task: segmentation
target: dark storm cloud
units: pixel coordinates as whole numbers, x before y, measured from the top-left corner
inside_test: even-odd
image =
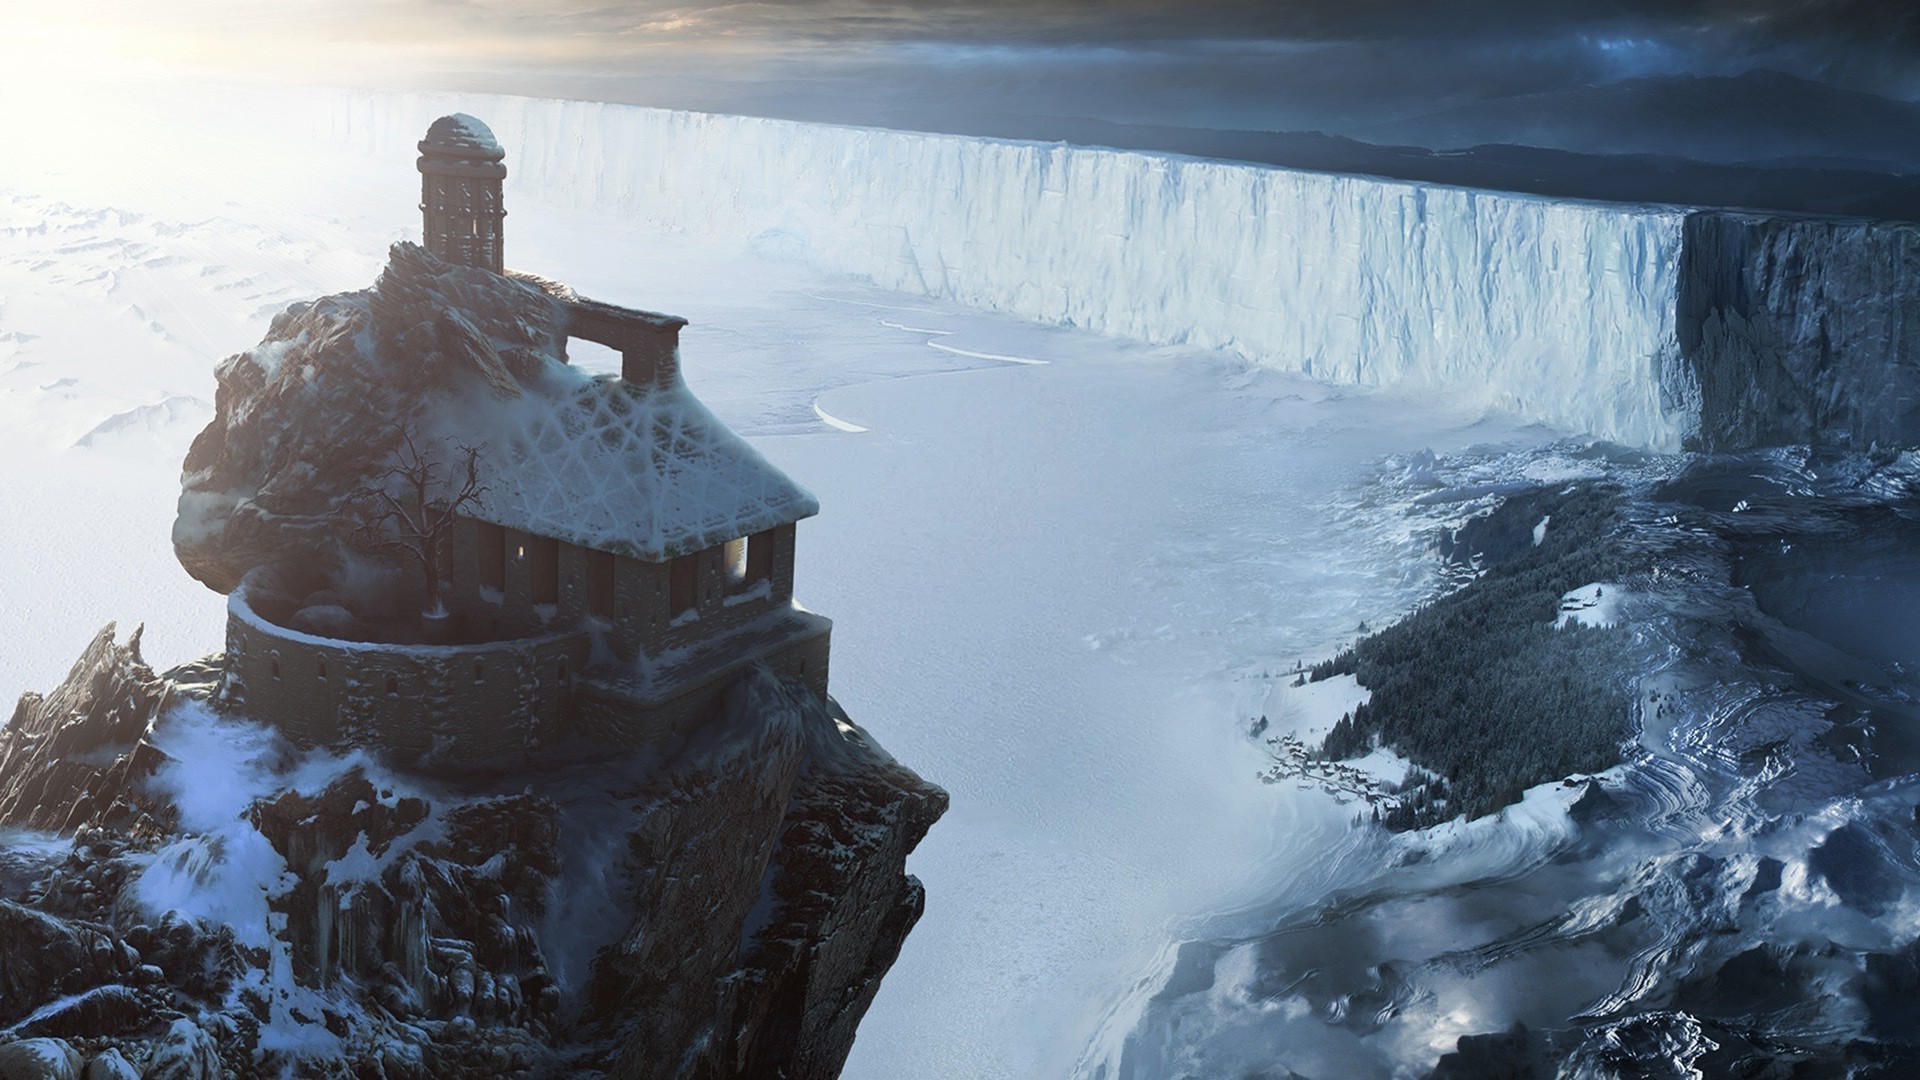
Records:
[[[620,35],[678,28],[716,34],[782,33],[849,42],[914,39],[1060,44],[1137,43],[1203,39],[1358,40],[1422,37],[1527,36],[1561,30],[1612,27],[1663,33],[1726,33],[1765,42],[1821,41],[1920,44],[1920,7],[1902,0],[1192,0],[941,0],[894,4],[869,0],[785,0],[756,3],[703,0],[602,4],[549,0],[515,3],[480,0],[421,0],[437,9],[462,8],[521,29]]]

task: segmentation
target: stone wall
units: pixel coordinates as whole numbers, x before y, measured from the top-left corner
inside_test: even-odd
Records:
[[[575,717],[575,732],[584,738],[624,748],[667,755],[673,753],[698,726],[715,716],[728,687],[744,677],[753,664],[764,664],[777,675],[796,677],[824,703],[827,697],[831,621],[817,615],[798,613],[788,633],[758,648],[746,647],[675,687],[662,698],[639,694],[610,680],[586,679],[579,684]]]
[[[377,746],[408,760],[432,753],[471,759],[513,754],[562,740],[573,727],[573,686],[590,657],[590,639],[584,630],[471,645],[398,645],[334,640],[277,627],[250,609],[242,589],[230,595],[226,653],[227,687],[252,717],[274,725],[300,746]]]

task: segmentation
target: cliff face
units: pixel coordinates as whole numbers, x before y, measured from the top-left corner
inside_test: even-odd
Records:
[[[0,741],[0,825],[59,827],[0,857],[0,1041],[35,1038],[78,1061],[110,1054],[181,1077],[252,1075],[304,1060],[302,1075],[411,1077],[594,1076],[626,1077],[837,1076],[858,1023],[921,909],[924,895],[903,861],[945,807],[946,795],[894,762],[834,707],[762,670],[739,682],[699,738],[664,760],[559,761],[460,785],[393,773],[361,755],[298,754],[267,731],[211,709],[193,668],[157,676],[105,631],[63,684],[44,699],[30,694]]]
[[[1703,449],[1724,450],[1802,443],[1823,443],[1857,448],[1909,446],[1920,440],[1920,313],[1912,285],[1920,276],[1920,227],[1881,222],[1821,220],[1710,211],[1688,216],[1681,256],[1677,324],[1680,346],[1698,383],[1699,439]]]

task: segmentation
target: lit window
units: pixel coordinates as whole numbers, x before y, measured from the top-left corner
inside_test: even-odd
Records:
[[[747,542],[744,537],[727,542],[723,549],[723,563],[729,585],[736,587],[746,581],[748,561]]]

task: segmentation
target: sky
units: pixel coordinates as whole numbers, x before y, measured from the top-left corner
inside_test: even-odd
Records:
[[[1147,55],[1206,51],[1228,45],[1294,46],[1417,43],[1437,56],[1504,49],[1560,59],[1585,54],[1582,70],[1647,64],[1677,68],[1755,64],[1784,67],[1801,74],[1872,86],[1903,79],[1902,67],[1920,51],[1920,6],[1896,0],[944,0],[908,3],[897,0],[636,0],[2,0],[13,52],[45,51],[202,65],[397,74],[428,68],[529,66],[635,71],[689,52],[732,55],[746,63],[934,46],[1043,55],[1045,51],[1108,50]]]
[[[1730,162],[1816,159],[1911,163],[1884,148],[1920,146],[1920,4],[1909,0],[940,0],[910,3],[889,0],[73,0],[0,0],[0,84],[31,87],[105,71],[180,73],[325,84],[499,92],[964,133],[1097,142],[1105,133],[1062,121],[1248,132],[1324,132],[1379,145],[1445,150],[1499,142],[1609,153],[1683,154]],[[1748,78],[1775,71],[1799,80],[1736,91],[1656,87],[1652,101],[1593,91],[1677,77]],[[1112,145],[1168,146],[1114,135]],[[1902,106],[1888,111],[1862,93]]]

